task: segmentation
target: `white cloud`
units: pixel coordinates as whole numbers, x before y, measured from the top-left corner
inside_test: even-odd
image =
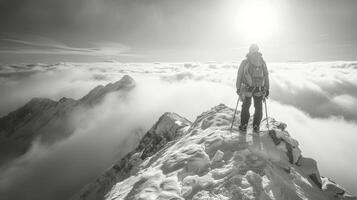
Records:
[[[336,103],[337,104],[343,108],[349,110],[352,108],[353,108],[357,107],[357,98],[354,97],[350,95],[344,94],[342,95],[340,95],[332,98],[332,102]]]

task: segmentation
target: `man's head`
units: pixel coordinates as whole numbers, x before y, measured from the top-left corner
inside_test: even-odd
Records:
[[[259,66],[263,65],[263,61],[264,62],[262,58],[262,54],[259,52],[259,48],[257,44],[252,44],[249,49],[249,53],[246,55],[247,57],[250,62],[251,63],[257,66]]]
[[[259,48],[257,44],[251,44],[251,46],[249,48],[249,53],[259,52]]]

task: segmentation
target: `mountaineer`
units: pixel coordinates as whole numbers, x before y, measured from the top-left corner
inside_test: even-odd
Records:
[[[263,59],[262,55],[259,51],[258,45],[252,44],[249,49],[249,53],[246,55],[246,59],[243,60],[239,67],[237,77],[236,85],[237,93],[242,101],[243,102],[241,112],[241,122],[238,130],[245,132],[247,130],[247,126],[250,116],[249,110],[251,105],[252,97],[254,101],[254,106],[255,110],[253,120],[253,132],[259,132],[260,128],[260,124],[262,117],[262,101],[269,96],[269,76],[266,64]]]

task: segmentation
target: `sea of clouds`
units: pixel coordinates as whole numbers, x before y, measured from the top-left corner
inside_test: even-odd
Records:
[[[77,127],[75,133],[67,139],[48,147],[36,141],[28,153],[14,161],[5,168],[0,169],[0,195],[12,199],[65,199],[100,174],[116,160],[135,147],[141,136],[132,132],[138,128],[147,131],[164,112],[176,112],[192,121],[201,113],[220,103],[233,107],[237,99],[235,92],[235,80],[239,63],[128,63],[104,62],[102,63],[61,63],[53,65],[39,64],[31,64],[1,65],[0,70],[0,117],[21,106],[34,97],[45,97],[57,100],[64,96],[78,99],[97,85],[117,81],[124,75],[129,75],[135,79],[137,86],[124,100],[114,93],[108,96],[99,106],[72,115],[73,122]],[[273,117],[288,124],[288,130],[300,143],[303,155],[316,159],[322,175],[330,177],[357,195],[357,186],[355,166],[357,162],[357,157],[353,155],[357,148],[357,62],[316,62],[312,63],[269,63],[271,86],[270,98],[268,102],[269,114]]]

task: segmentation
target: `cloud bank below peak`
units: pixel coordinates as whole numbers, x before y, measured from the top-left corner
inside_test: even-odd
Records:
[[[41,96],[58,99],[62,96],[74,97],[75,98],[85,93],[82,88],[89,91],[90,87],[94,87],[97,83],[102,84],[106,82],[119,80],[123,74],[128,74],[138,78],[147,76],[154,77],[158,77],[167,82],[184,82],[188,80],[198,81],[205,81],[224,85],[230,87],[234,90],[237,70],[239,63],[217,63],[213,62],[205,63],[128,63],[107,62],[103,63],[60,63],[56,65],[47,65],[43,64],[33,65],[3,65],[0,71],[0,80],[3,84],[0,87],[0,91],[5,94],[3,103],[0,107],[4,115],[4,111],[15,107],[8,104],[14,102],[23,102],[31,96]],[[353,112],[357,107],[357,66],[356,62],[343,62],[334,62],[294,63],[268,63],[268,67],[270,72],[271,86],[271,98],[276,101],[299,108],[313,117],[327,118],[331,116],[342,117],[348,120],[357,121],[357,113]],[[51,90],[38,89],[42,85],[49,87],[59,88],[56,93]],[[79,83],[76,88],[71,86],[74,82]],[[59,80],[57,81],[48,81],[46,80]]]

